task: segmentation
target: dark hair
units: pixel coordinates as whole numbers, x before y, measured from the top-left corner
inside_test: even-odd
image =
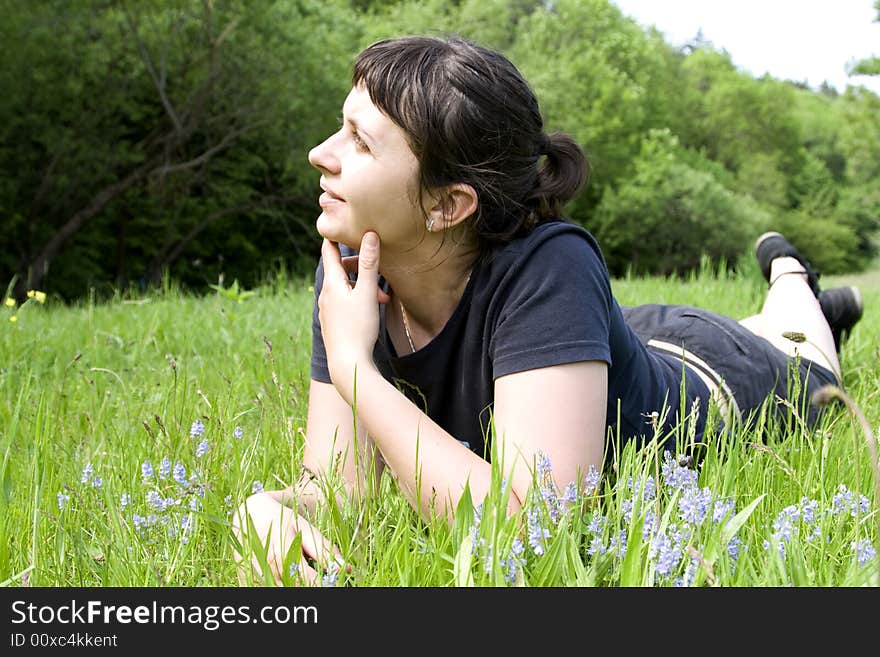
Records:
[[[356,59],[352,84],[365,86],[373,103],[406,133],[411,148],[419,162],[421,189],[429,189],[462,182],[474,187],[480,201],[471,226],[477,237],[481,253],[529,232],[538,224],[560,218],[563,204],[574,197],[587,178],[588,166],[582,149],[570,136],[560,133],[546,135],[536,96],[517,68],[505,56],[457,37],[445,38],[414,36],[380,41],[363,50]],[[538,167],[542,156],[546,156],[542,166]]]

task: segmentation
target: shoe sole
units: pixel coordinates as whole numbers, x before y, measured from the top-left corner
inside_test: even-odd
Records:
[[[768,231],[759,236],[756,240],[754,246],[755,251],[757,251],[761,243],[763,243],[767,239],[774,236],[779,236],[785,239],[783,235],[776,231]]]

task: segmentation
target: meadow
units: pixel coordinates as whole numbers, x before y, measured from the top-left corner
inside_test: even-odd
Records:
[[[298,478],[306,419],[313,292],[310,282],[277,274],[252,291],[226,286],[199,297],[169,283],[143,294],[121,294],[65,306],[53,298],[0,308],[0,582],[5,586],[237,586],[230,515],[253,491],[282,487]],[[535,496],[512,518],[503,513],[506,492],[500,475],[490,496],[476,509],[466,496],[452,526],[419,518],[387,476],[377,483],[378,494],[360,507],[345,503],[325,507],[316,521],[353,567],[350,573],[325,572],[324,586],[877,586],[880,582],[878,510],[869,440],[856,414],[838,402],[814,429],[763,422],[756,431],[742,431],[704,446],[696,463],[688,460],[687,426],[682,426],[675,455],[667,458],[653,443],[642,450],[624,449],[583,495],[547,489],[543,470],[535,473]],[[755,266],[742,265],[734,275],[707,265],[687,279],[630,277],[614,281],[614,291],[621,304],[648,302],[689,303],[742,318],[758,311],[766,285]],[[822,281],[823,285],[861,284],[866,311],[842,353],[845,389],[876,434],[880,418],[880,274],[872,272]],[[285,584],[300,584],[296,568],[285,571]]]

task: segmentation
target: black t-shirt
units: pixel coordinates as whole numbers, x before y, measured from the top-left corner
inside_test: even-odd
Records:
[[[525,237],[510,242],[476,265],[458,306],[438,336],[415,353],[398,356],[386,331],[384,306],[380,307],[380,330],[373,357],[381,373],[439,425],[479,455],[489,458],[487,435],[494,396],[494,380],[500,376],[526,370],[581,361],[601,360],[609,364],[607,426],[624,440],[654,436],[649,414],[668,408],[665,430],[677,423],[682,408],[688,413],[695,398],[699,398],[702,406],[697,427],[697,440],[702,433],[709,390],[696,376],[686,377],[682,386],[682,363],[672,355],[647,350],[624,320],[619,306],[612,294],[608,271],[597,243],[587,231],[576,225],[560,221],[542,224]],[[316,302],[323,282],[323,266],[320,260],[316,272],[311,379],[331,383]],[[356,253],[340,244],[344,256]]]

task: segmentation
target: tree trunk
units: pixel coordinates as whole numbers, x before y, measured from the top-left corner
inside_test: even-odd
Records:
[[[104,210],[109,203],[146,177],[154,166],[155,162],[147,162],[130,173],[124,178],[106,187],[96,194],[90,202],[67,221],[44,246],[38,255],[30,262],[27,272],[22,272],[15,287],[14,296],[22,303],[28,290],[41,288],[51,262],[67,242],[73,236],[87,223]]]

